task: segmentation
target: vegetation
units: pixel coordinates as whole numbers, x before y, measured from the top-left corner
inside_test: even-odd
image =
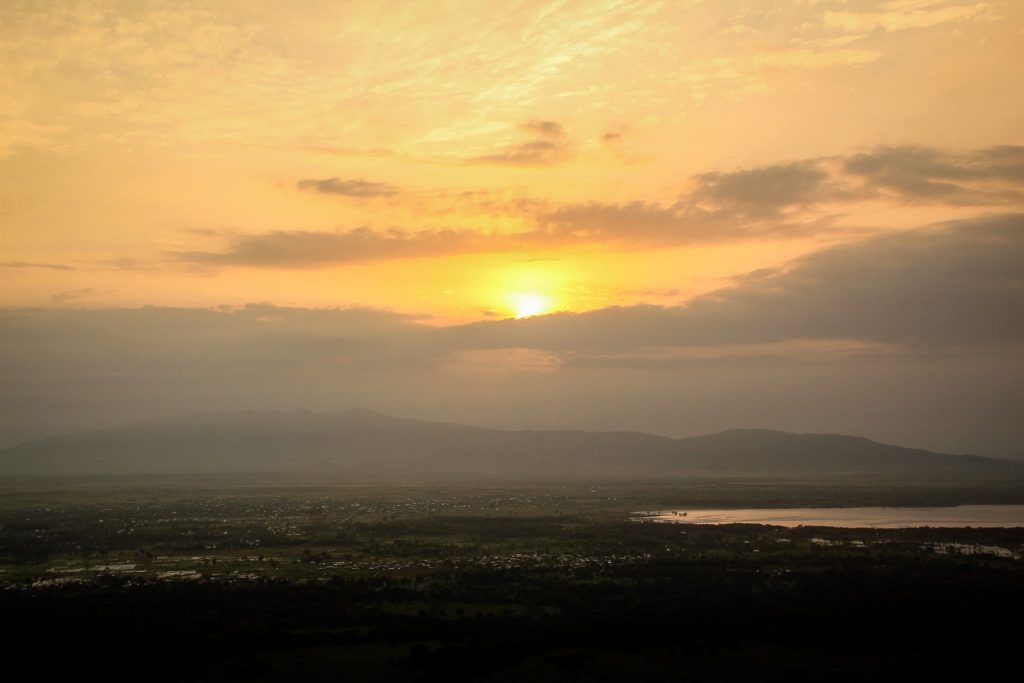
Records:
[[[744,525],[712,526],[642,523],[632,512],[672,507],[909,504],[1020,502],[1022,487],[886,482],[717,479],[658,484],[588,483],[439,486],[349,485],[209,477],[204,479],[8,480],[0,510],[0,609],[9,658],[54,672],[102,671],[108,679],[187,680],[577,680],[906,680],[963,678],[1012,661],[1016,631],[1002,627],[999,615],[1017,615],[1024,606],[1024,529],[927,529],[881,530]]]

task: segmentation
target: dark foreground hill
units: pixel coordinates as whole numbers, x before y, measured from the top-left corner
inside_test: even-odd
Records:
[[[133,474],[243,472],[301,472],[326,475],[398,478],[441,478],[495,476],[534,477],[657,477],[699,472],[749,474],[759,473],[812,474],[876,473],[910,476],[1024,473],[1024,463],[963,455],[949,455],[877,443],[860,437],[823,434],[796,434],[766,430],[736,430],[680,440],[637,432],[511,431],[397,418],[362,409],[334,413],[292,412],[240,412],[187,415],[154,419],[118,428],[56,436],[0,451],[0,474]]]

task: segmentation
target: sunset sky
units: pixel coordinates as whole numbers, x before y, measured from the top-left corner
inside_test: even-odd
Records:
[[[334,410],[360,404],[411,416],[497,426],[637,429],[678,436],[741,426],[854,433],[911,446],[1011,457],[1024,455],[1024,6],[1013,0],[562,2],[59,2],[6,0],[0,11],[0,446],[68,429],[107,425],[169,412],[249,408]]]

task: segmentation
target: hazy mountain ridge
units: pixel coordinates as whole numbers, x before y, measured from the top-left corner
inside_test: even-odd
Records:
[[[535,477],[572,476],[651,477],[690,472],[888,473],[914,475],[1009,471],[1024,473],[1024,463],[964,455],[950,455],[877,443],[861,437],[824,434],[800,434],[758,429],[740,429],[679,440],[640,432],[593,432],[574,430],[501,430],[392,417],[364,408],[334,413],[237,411],[156,418],[117,428],[56,436],[0,450],[0,474],[123,474],[326,471],[355,476],[396,477],[518,476]]]

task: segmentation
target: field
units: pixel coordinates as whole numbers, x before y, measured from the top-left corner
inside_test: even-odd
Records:
[[[1019,614],[1024,604],[1024,529],[929,529],[889,530],[676,525],[645,522],[637,512],[678,507],[752,507],[1024,503],[1022,482],[982,483],[717,478],[680,482],[470,485],[388,484],[208,477],[200,479],[25,479],[4,481],[0,515],[0,600],[8,652],[37,668],[73,673],[103,669],[105,677],[156,680],[412,680],[441,677],[450,680],[815,680],[827,669],[832,680],[953,680],[1010,661],[1016,631],[1002,629],[997,616]]]

